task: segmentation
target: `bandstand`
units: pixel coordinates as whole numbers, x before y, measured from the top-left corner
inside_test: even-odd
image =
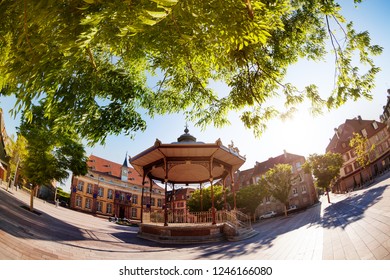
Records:
[[[142,208],[140,229],[138,233],[139,237],[163,243],[188,243],[207,242],[225,239],[232,240],[242,239],[246,236],[251,236],[254,232],[251,226],[249,217],[236,209],[236,197],[234,188],[232,188],[233,194],[233,210],[227,210],[225,181],[229,176],[232,187],[234,183],[234,173],[245,163],[245,158],[239,155],[239,150],[231,145],[226,148],[219,139],[214,143],[197,142],[195,137],[191,135],[187,127],[184,132],[174,143],[164,144],[157,138],[153,146],[130,159],[130,163],[143,178],[143,182],[147,180],[152,184],[152,180],[164,184],[165,188],[165,202],[160,213],[152,213],[150,207]],[[182,185],[197,185],[201,188],[206,185],[211,187],[212,208],[201,212],[185,214],[185,218],[177,216],[167,208],[168,196],[168,184],[172,187],[174,194],[175,186]],[[222,183],[225,196],[225,209],[217,212],[214,205],[214,185],[217,181]],[[144,199],[144,190],[142,199]]]

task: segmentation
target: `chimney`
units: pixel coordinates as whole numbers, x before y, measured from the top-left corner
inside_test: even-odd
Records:
[[[357,117],[360,124],[361,124],[362,119],[360,115],[357,116],[359,117]]]
[[[285,149],[283,151],[284,153],[284,157],[287,158],[287,153]]]

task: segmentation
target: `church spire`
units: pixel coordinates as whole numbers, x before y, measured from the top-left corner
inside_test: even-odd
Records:
[[[127,182],[128,180],[128,167],[127,156],[127,152],[125,158],[125,159],[121,168],[121,180]]]
[[[128,158],[127,152],[126,151],[126,155],[122,166],[124,167],[128,167],[128,162],[127,158]]]

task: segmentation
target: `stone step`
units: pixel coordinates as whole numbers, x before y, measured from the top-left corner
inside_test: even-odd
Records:
[[[259,232],[253,229],[245,228],[246,229],[241,228],[239,229],[238,230],[238,234],[234,236],[227,236],[227,240],[230,241],[239,241],[243,240],[248,239],[259,234]]]

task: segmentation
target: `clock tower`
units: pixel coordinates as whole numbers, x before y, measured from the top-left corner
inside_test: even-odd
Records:
[[[127,158],[127,154],[126,152],[126,156],[123,164],[121,168],[121,180],[127,182],[128,180],[128,167]]]

